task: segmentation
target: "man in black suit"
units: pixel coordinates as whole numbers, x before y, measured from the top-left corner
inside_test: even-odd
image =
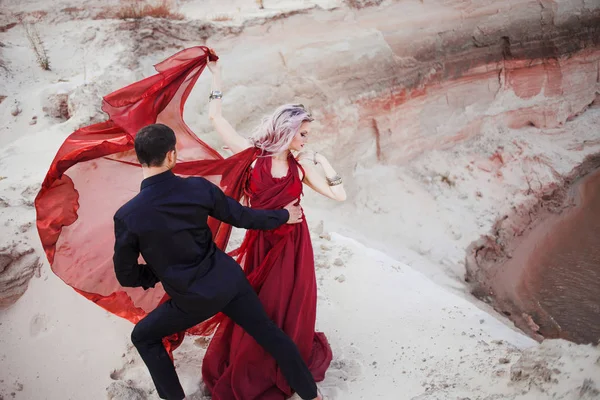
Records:
[[[304,399],[320,399],[315,382],[293,341],[268,318],[258,298],[239,265],[215,245],[207,221],[208,215],[239,228],[269,230],[286,223],[299,223],[303,217],[300,207],[291,204],[280,210],[256,210],[242,206],[206,179],[197,177],[181,178],[170,172],[176,163],[176,137],[170,128],[162,124],[154,124],[141,129],[136,136],[134,145],[144,176],[139,193],[117,211],[114,217],[115,234],[114,267],[118,282],[124,286],[150,288],[160,281],[171,299],[156,308],[134,327],[131,338],[149,370],[160,398],[171,400],[183,400],[185,396],[172,361],[162,343],[162,338],[194,326],[219,312],[224,313],[247,332],[274,357],[291,387]],[[147,264],[138,264],[140,252]]]

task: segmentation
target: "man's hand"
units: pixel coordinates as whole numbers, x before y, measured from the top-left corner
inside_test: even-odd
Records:
[[[293,205],[298,201],[296,200],[293,201],[283,208],[288,211],[289,215],[289,220],[288,218],[287,224],[294,224],[299,223],[302,221],[303,213],[302,208],[298,205]]]

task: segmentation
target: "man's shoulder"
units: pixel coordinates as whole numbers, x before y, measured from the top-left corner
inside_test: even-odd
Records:
[[[210,183],[206,178],[202,177],[189,176],[191,177],[180,178],[180,181],[184,182],[184,184],[195,185],[205,185]]]
[[[193,189],[199,190],[203,192],[210,190],[212,186],[216,186],[211,182],[203,177],[194,177],[190,177],[180,178],[180,182],[188,188]]]
[[[135,210],[138,209],[141,204],[140,199],[141,201],[141,193],[139,193],[124,204],[115,212],[114,217],[115,219],[119,219],[123,220]]]

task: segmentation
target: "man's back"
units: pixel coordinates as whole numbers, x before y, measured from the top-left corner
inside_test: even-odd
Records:
[[[237,288],[236,282],[244,278],[240,266],[215,246],[207,220],[211,216],[236,226],[253,229],[272,229],[285,222],[289,216],[286,210],[268,211],[250,210],[224,195],[219,188],[203,178],[180,178],[168,171],[145,179],[142,183],[140,193],[118,210],[114,217],[116,238],[114,263],[117,277],[124,286],[139,285],[141,278],[143,287],[151,287],[158,281],[162,282],[166,292],[175,300],[183,305],[207,306],[206,302],[219,304],[230,299]],[[147,265],[139,265],[137,260],[141,253]]]

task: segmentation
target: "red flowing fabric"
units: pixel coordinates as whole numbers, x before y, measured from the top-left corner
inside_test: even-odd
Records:
[[[240,200],[250,166],[256,157],[256,151],[251,149],[225,159],[196,136],[184,122],[182,117],[185,101],[208,61],[218,59],[205,46],[186,48],[155,66],[156,74],[105,96],[102,108],[110,117],[107,121],[82,128],[69,135],[56,154],[35,201],[38,232],[47,257],[54,273],[80,294],[112,313],[136,323],[168,298],[159,283],[154,289],[122,288],[116,279],[112,259],[114,242],[113,217],[118,208],[138,193],[142,177],[141,170],[133,149],[133,142],[137,131],[148,124],[163,123],[175,130],[179,160],[174,173],[191,176],[203,176],[220,186],[226,194]],[[232,227],[211,218],[210,224],[216,244],[225,250]],[[183,339],[183,332],[164,340],[169,353],[178,346]],[[187,331],[196,334],[209,334],[215,325],[205,324]]]
[[[322,381],[332,359],[332,352],[324,334],[315,331],[317,291],[312,244],[306,220],[299,224],[282,226],[272,231],[248,230],[239,251],[238,259],[270,318],[293,339],[316,381]],[[227,318],[223,318],[209,346],[202,365],[204,381],[211,392],[214,400],[283,400],[294,394],[272,357],[241,328]],[[273,209],[280,208],[301,197],[303,185],[299,176],[299,165],[293,157],[289,158],[288,174],[282,178],[273,178],[271,174],[272,157],[259,157],[252,171],[247,192],[251,206],[262,209]]]

